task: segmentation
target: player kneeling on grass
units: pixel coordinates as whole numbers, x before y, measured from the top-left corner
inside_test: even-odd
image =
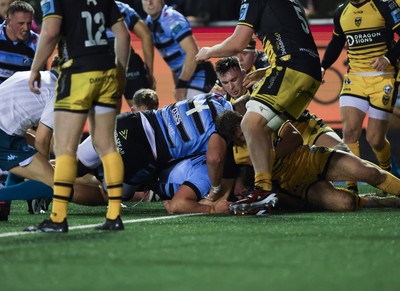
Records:
[[[278,182],[281,192],[290,193],[290,195],[299,198],[318,209],[336,211],[349,211],[368,206],[377,206],[377,200],[369,200],[358,196],[344,189],[337,189],[329,181],[339,181],[352,180],[365,182],[380,189],[385,192],[395,195],[400,195],[400,180],[388,172],[381,169],[375,165],[346,152],[322,147],[311,147],[304,145],[299,147],[294,151],[286,155],[281,155],[275,159],[272,174],[273,180]],[[236,112],[229,111],[222,114],[216,119],[216,127],[219,133],[236,145],[243,145],[245,142],[240,126],[242,116]],[[288,138],[281,134],[280,147],[285,147]],[[290,132],[295,135],[297,133],[292,131]]]

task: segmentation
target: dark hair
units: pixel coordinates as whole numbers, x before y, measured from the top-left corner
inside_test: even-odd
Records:
[[[13,16],[15,12],[24,12],[31,13],[33,16],[35,12],[33,7],[28,3],[24,1],[17,0],[17,1],[12,2],[9,7],[7,13],[7,17]]]
[[[158,97],[155,91],[150,89],[144,88],[145,89],[140,89],[136,91],[133,97],[133,102],[134,102],[136,106],[142,106],[142,105],[146,106],[148,110],[158,109],[159,105],[159,102]]]
[[[218,133],[219,134],[223,137],[229,141],[233,141],[235,138],[238,127],[239,127],[242,120],[242,117],[238,112],[234,111],[227,110],[222,113],[216,118],[215,123],[216,129]]]
[[[245,51],[255,51],[256,49],[256,39],[253,37],[255,36],[253,36],[250,41],[248,45],[244,50]]]
[[[226,57],[219,60],[216,63],[215,69],[217,74],[219,75],[223,75],[225,74],[232,69],[236,69],[240,71],[242,70],[239,60],[236,56],[231,56],[233,57]]]

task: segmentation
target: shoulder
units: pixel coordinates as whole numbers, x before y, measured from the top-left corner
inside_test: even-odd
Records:
[[[160,14],[160,19],[162,22],[171,23],[177,21],[186,22],[186,18],[179,12],[174,9],[174,8],[169,6],[165,6],[162,11],[161,16]]]

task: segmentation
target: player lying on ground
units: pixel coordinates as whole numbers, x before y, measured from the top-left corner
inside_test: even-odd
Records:
[[[330,149],[325,147],[311,147],[303,145],[298,147],[295,151],[289,154],[275,160],[273,168],[273,180],[279,184],[280,190],[303,199],[308,203],[321,210],[342,211],[350,211],[365,206],[366,201],[358,196],[346,190],[335,188],[329,181],[338,181],[353,180],[365,182],[389,194],[400,195],[400,180],[391,174],[370,163],[344,151]],[[216,121],[216,126],[219,133],[236,145],[244,145],[245,141],[240,126],[242,116],[236,112],[230,111],[218,117]],[[246,205],[233,203],[231,206],[232,211],[245,214],[254,212],[263,207],[260,205]],[[290,139],[281,139],[280,143],[291,143]],[[241,205],[238,208],[234,205]]]

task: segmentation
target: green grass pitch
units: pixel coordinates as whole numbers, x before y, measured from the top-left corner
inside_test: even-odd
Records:
[[[371,209],[348,213],[315,212],[311,213],[284,213],[276,212],[266,217],[218,215],[176,216],[167,215],[161,203],[127,203],[128,207],[123,209],[124,231],[116,232],[100,232],[93,229],[93,225],[103,222],[106,207],[87,207],[70,204],[68,219],[70,230],[68,234],[21,234],[23,227],[36,224],[47,218],[49,214],[29,215],[25,202],[14,201],[8,222],[0,222],[0,290],[155,290],[219,290],[363,290],[398,290],[400,283],[400,225],[398,209]]]

